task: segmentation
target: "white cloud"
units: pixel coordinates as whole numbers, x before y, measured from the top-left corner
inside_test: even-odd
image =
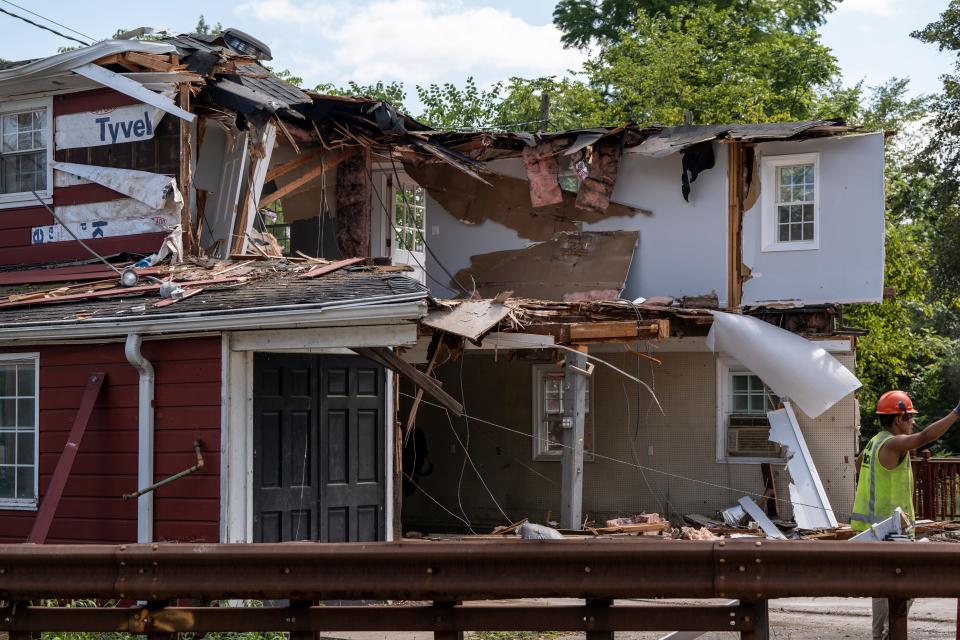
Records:
[[[840,0],[837,11],[843,13],[854,13],[865,14],[880,17],[888,17],[894,15],[896,12],[898,0]]]
[[[252,0],[238,7],[238,12],[271,26],[284,27],[284,35],[270,40],[276,58],[290,61],[289,68],[312,84],[319,82],[341,83],[350,80],[366,83],[378,80],[399,80],[409,85],[448,81],[460,83],[471,74],[481,86],[513,76],[563,75],[567,69],[578,69],[586,56],[580,51],[564,49],[560,41],[560,33],[552,24],[534,25],[504,10],[431,0],[376,0],[349,4],[290,0]]]

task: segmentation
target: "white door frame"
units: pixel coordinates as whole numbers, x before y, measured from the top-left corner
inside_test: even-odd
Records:
[[[348,327],[271,331],[223,332],[221,340],[221,462],[220,541],[226,543],[244,543],[253,541],[253,358],[255,352],[274,352],[355,355],[347,346],[410,346],[416,343],[417,325],[413,322],[394,322],[389,324]],[[384,445],[385,539],[393,540],[394,496],[394,423],[395,391],[393,371],[384,369]]]

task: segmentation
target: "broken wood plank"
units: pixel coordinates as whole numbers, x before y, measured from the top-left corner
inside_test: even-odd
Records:
[[[265,182],[269,182],[290,172],[321,158],[323,150],[315,150],[303,154],[277,166],[270,168],[267,173],[265,178]]]
[[[300,275],[301,278],[311,278],[321,276],[344,268],[364,261],[364,258],[350,258],[337,261],[331,263],[315,267]]]
[[[763,499],[765,503],[766,514],[772,518],[778,518],[779,514],[776,487],[773,475],[771,463],[761,463],[761,471],[764,484],[764,490]]]
[[[398,373],[407,378],[416,385],[421,387],[443,407],[458,416],[463,415],[463,405],[456,400],[442,389],[436,381],[418,370],[411,364],[404,361],[396,353],[385,347],[352,347],[354,352]]]
[[[338,165],[344,160],[356,153],[356,148],[344,151],[332,152],[325,157],[314,167],[305,173],[268,195],[263,196],[258,203],[258,208],[262,209],[279,199],[295,191],[304,185],[320,176],[323,172],[332,168]]]
[[[670,528],[670,522],[659,522],[655,523],[643,523],[624,525],[609,527],[601,527],[594,529],[601,534],[624,533],[640,533],[661,532]]]
[[[154,71],[170,71],[175,66],[167,55],[159,55],[133,51],[128,51],[121,54],[121,57],[132,63]]]
[[[164,299],[153,304],[153,308],[161,308],[169,306],[178,302],[189,298],[203,291],[204,287],[198,287],[193,289],[185,290],[181,296],[177,298]]]
[[[569,336],[572,341],[609,338],[618,338],[637,337],[640,332],[636,319],[628,321],[589,322],[570,324]]]
[[[408,417],[404,433],[403,443],[406,444],[412,432],[419,406],[423,398],[424,390],[422,387],[418,387]],[[438,332],[433,336],[432,341],[433,353],[426,369],[426,375],[431,377],[443,346],[442,334]]]

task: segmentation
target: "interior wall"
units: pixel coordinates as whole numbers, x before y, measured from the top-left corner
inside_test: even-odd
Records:
[[[594,372],[595,458],[584,465],[583,513],[595,521],[645,512],[660,512],[678,526],[683,514],[696,513],[713,516],[717,510],[732,506],[746,492],[763,493],[760,465],[716,463],[717,356],[709,352],[657,353],[661,366],[629,354],[596,354],[639,377],[655,389],[666,415],[661,415],[645,390],[611,369],[599,365]],[[423,429],[431,474],[419,479],[423,490],[404,498],[402,515],[405,529],[443,530],[462,525],[448,511],[469,521],[478,533],[486,533],[494,526],[527,518],[537,522],[560,518],[560,462],[532,460],[532,363],[511,353],[468,353],[461,363],[447,363],[437,370],[446,390],[459,398],[463,394],[467,414],[501,425],[510,431],[481,422],[454,418],[452,427],[443,411],[422,404],[416,424]],[[846,521],[852,504],[858,421],[857,403],[851,394],[815,421],[796,411],[806,439],[838,519]],[[782,464],[774,467],[779,498],[788,501],[787,475]],[[490,491],[485,488],[462,453],[469,437],[469,454]],[[854,367],[855,355],[836,354],[845,367]],[[781,515],[790,516],[789,502],[781,502]],[[400,415],[403,420],[409,407],[402,406]]]
[[[726,296],[726,147],[715,144],[716,166],[700,174],[693,184],[689,202],[684,201],[681,194],[681,158],[679,154],[656,159],[627,154],[623,156],[612,200],[653,212],[653,216],[614,217],[582,228],[591,231],[640,230],[640,241],[630,271],[623,297],[633,299],[637,297],[698,295],[716,291],[722,302]],[[463,223],[431,198],[427,199],[427,241],[441,264],[453,274],[469,265],[471,255],[502,250],[523,248],[532,244],[505,225],[488,220],[478,225]],[[457,290],[436,283],[450,280],[433,256],[427,256],[427,262],[431,291],[438,296],[456,296]],[[513,159],[491,162],[491,169],[515,177],[525,177],[522,160]]]

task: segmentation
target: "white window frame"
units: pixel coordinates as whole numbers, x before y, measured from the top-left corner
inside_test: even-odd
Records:
[[[717,463],[742,464],[756,464],[761,463],[786,464],[787,458],[780,456],[730,456],[727,452],[727,441],[728,419],[733,412],[733,375],[738,374],[745,374],[755,375],[747,368],[731,357],[727,356],[719,356],[717,360],[717,369],[716,458]]]
[[[532,410],[533,422],[531,426],[533,435],[532,442],[532,456],[534,461],[550,461],[559,462],[562,458],[562,451],[555,452],[547,450],[546,443],[547,433],[541,433],[541,428],[543,424],[544,410],[542,393],[544,380],[547,374],[562,372],[562,367],[554,364],[534,364],[532,368]],[[584,461],[593,461],[594,456],[593,451],[596,447],[596,428],[594,406],[593,376],[586,380],[589,387],[589,401],[587,409],[588,413],[591,417],[592,434],[590,451],[584,448]]]
[[[34,488],[34,498],[30,499],[6,498],[0,498],[0,510],[37,510],[39,502],[39,462],[40,440],[39,426],[40,408],[39,402],[40,388],[40,368],[39,353],[18,353],[0,354],[0,364],[32,363],[34,367],[34,461],[34,472],[33,476]]]
[[[45,109],[47,129],[46,163],[47,173],[46,190],[36,192],[46,204],[51,204],[53,189],[54,133],[53,104],[52,97],[42,97],[33,99],[5,102],[0,102],[0,116],[14,112],[28,111],[41,109]],[[21,207],[40,204],[31,192],[0,193],[0,209]]]
[[[819,153],[806,153],[763,157],[761,163],[761,252],[769,252],[815,250],[819,249],[821,212],[820,197],[823,182],[819,163]],[[777,202],[778,198],[777,171],[781,166],[814,164],[814,238],[809,241],[778,241],[778,217]]]

